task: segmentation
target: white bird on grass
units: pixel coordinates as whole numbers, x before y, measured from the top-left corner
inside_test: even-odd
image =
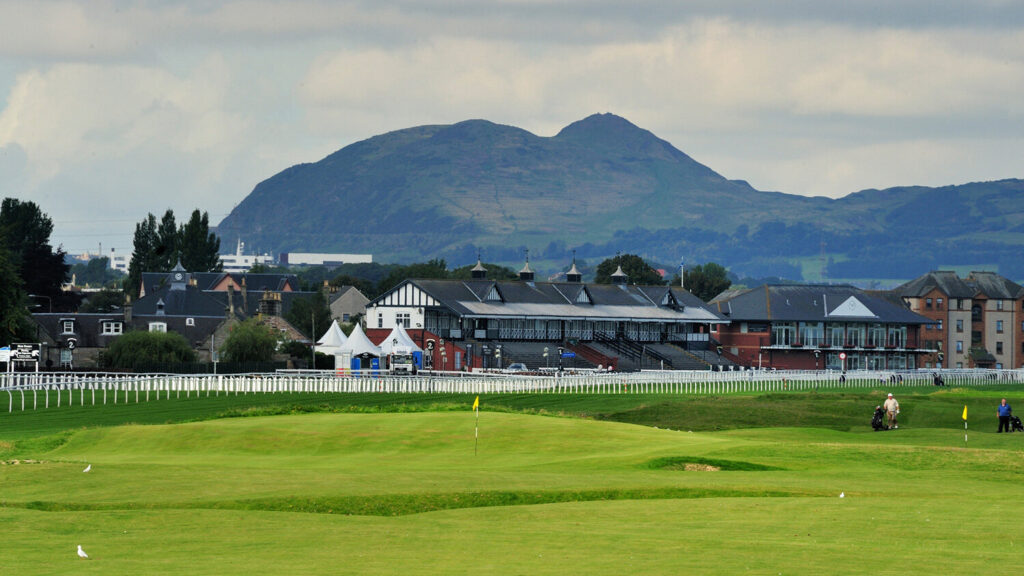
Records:
[[[84,473],[88,473],[91,469],[91,464],[89,464],[83,471]]]
[[[81,545],[78,545],[77,549],[77,553],[80,558],[84,559],[88,559],[89,557],[84,550],[83,550]]]
[[[839,498],[843,498],[845,497],[845,493],[844,492],[840,492],[842,493],[839,496]]]

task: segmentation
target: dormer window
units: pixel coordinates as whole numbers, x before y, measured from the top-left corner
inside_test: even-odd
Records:
[[[74,321],[72,320],[62,320],[61,322],[62,334],[72,334],[75,332]]]
[[[185,322],[186,326],[191,326],[189,327],[195,326],[195,319],[191,317],[187,317]]]
[[[119,335],[123,333],[123,323],[119,321],[102,321],[101,326],[103,335]]]
[[[166,323],[162,322],[151,322],[148,326],[149,332],[160,332],[164,333],[167,331],[167,327]]]

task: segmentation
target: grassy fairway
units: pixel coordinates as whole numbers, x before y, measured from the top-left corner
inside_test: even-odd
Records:
[[[1024,435],[994,435],[994,400],[1008,391],[930,391],[900,398],[907,419],[899,431],[872,434],[866,425],[878,393],[802,394],[717,398],[526,396],[483,397],[480,419],[479,452],[474,456],[474,419],[465,398],[415,396],[235,397],[0,414],[0,536],[0,574],[580,574],[980,574],[1019,556],[1024,543],[1006,521],[1021,517],[1020,485],[1024,477]],[[974,416],[966,448],[960,415],[965,402]],[[82,562],[73,554],[78,543],[94,558]],[[886,551],[897,553],[893,564],[883,561]],[[542,414],[591,415],[586,419]]]

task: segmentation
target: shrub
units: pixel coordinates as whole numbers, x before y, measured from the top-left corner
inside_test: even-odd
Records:
[[[104,353],[101,360],[103,366],[113,368],[124,368],[129,369],[138,364],[155,363],[188,363],[196,361],[196,355],[185,338],[179,333],[167,332],[130,331],[117,338]]]

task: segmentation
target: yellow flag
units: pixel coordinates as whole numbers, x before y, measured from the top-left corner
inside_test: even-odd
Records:
[[[962,418],[965,422],[967,419],[967,406],[965,405],[962,416]]]
[[[479,404],[479,396],[476,396],[472,409],[475,411],[476,410],[478,410]]]

